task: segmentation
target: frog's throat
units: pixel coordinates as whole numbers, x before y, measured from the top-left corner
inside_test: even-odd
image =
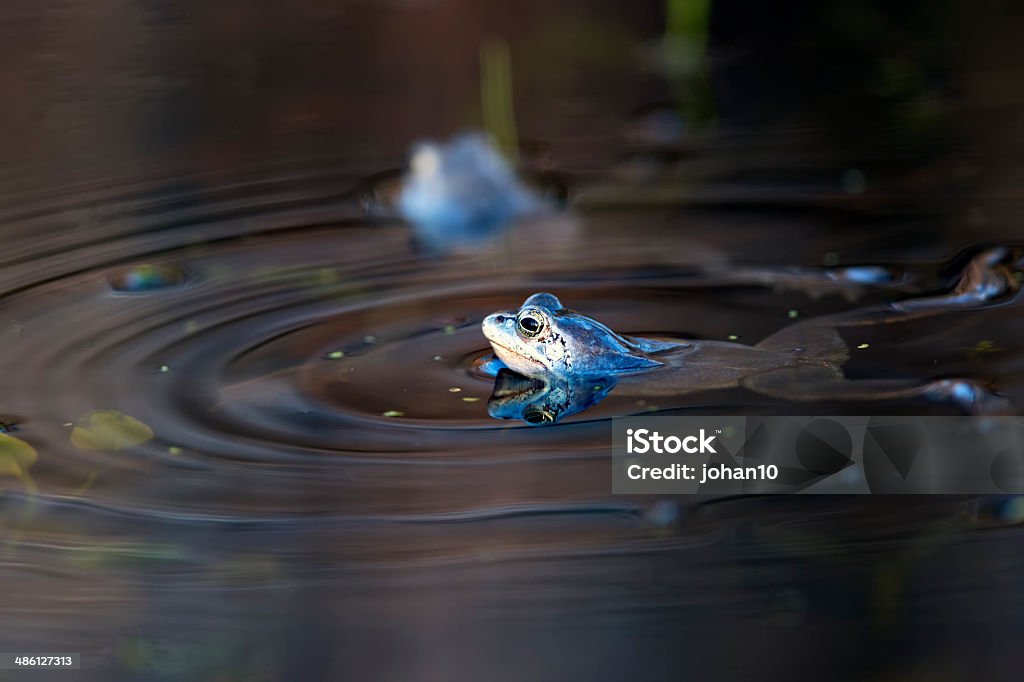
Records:
[[[517,359],[526,361],[542,369],[546,369],[544,364],[537,360],[521,353],[518,351],[496,341],[489,339],[490,343],[495,347],[496,353],[498,348],[502,349]],[[499,357],[502,354],[498,353]]]

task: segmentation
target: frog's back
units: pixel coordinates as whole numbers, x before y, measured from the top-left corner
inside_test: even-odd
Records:
[[[736,387],[744,380],[757,375],[800,364],[801,360],[798,354],[726,342],[710,341],[693,341],[679,349],[657,354],[662,366],[624,379],[617,392],[630,391],[631,387],[647,394],[678,394],[702,390]]]

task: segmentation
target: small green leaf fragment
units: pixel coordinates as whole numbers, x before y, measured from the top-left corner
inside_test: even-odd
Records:
[[[113,452],[144,443],[152,439],[154,434],[150,427],[135,418],[114,410],[101,410],[89,413],[78,420],[70,435],[70,441],[76,447],[87,450]]]
[[[9,435],[0,433],[0,476],[12,476],[23,479],[27,474],[30,467],[36,462],[38,455],[34,448],[24,441]]]

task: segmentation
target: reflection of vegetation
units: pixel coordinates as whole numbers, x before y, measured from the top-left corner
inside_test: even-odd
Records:
[[[666,31],[663,41],[663,63],[677,103],[687,125],[701,127],[711,124],[715,118],[715,109],[708,70],[707,55],[711,0],[666,0]]]
[[[132,417],[114,410],[93,411],[80,419],[72,431],[70,438],[72,444],[80,449],[113,452],[144,443],[153,438],[154,433],[147,425]]]
[[[36,461],[38,456],[34,448],[24,441],[0,432],[0,477],[7,476],[12,476],[19,479],[30,489],[34,489],[34,485],[28,471]]]
[[[80,548],[71,560],[75,566],[94,568],[119,567],[141,564],[163,564],[184,562],[187,558],[182,549],[174,545],[146,544],[116,544],[114,545],[100,545],[88,546]]]
[[[970,347],[962,347],[961,350],[965,351],[968,358],[973,360],[984,354],[988,354],[1001,352],[1004,350],[999,347],[991,340],[982,340]]]
[[[174,641],[168,638],[146,637],[126,637],[117,644],[117,656],[123,666],[133,673],[153,675],[160,678],[183,679],[192,679],[204,672],[229,668],[243,650],[243,642],[239,636],[222,634],[205,637],[203,641],[195,642]],[[264,679],[246,675],[243,679]]]
[[[518,143],[512,91],[511,61],[508,44],[503,40],[496,40],[485,42],[480,51],[481,89],[481,102],[484,129],[507,158],[515,160],[518,150]]]
[[[837,88],[822,90],[831,108],[841,115],[840,141],[872,118],[884,127],[869,130],[870,134],[885,137],[876,142],[883,144],[929,144],[949,137],[949,84],[947,75],[955,59],[957,19],[950,3],[895,3],[882,6],[834,0],[816,6],[816,22],[822,32],[820,58],[811,71],[832,80]],[[864,140],[850,140],[853,145],[860,146]]]
[[[616,24],[575,15],[553,19],[545,23],[538,32],[516,46],[517,72],[521,74],[519,82],[534,91],[529,94],[529,101],[554,102],[572,95],[580,86],[582,76],[599,83],[602,76],[617,75],[627,77],[633,73],[638,45],[636,38],[627,30]]]
[[[899,624],[904,615],[906,588],[912,574],[922,562],[930,558],[955,538],[967,527],[964,519],[957,517],[943,517],[923,526],[913,535],[894,543],[889,551],[876,550],[870,559],[859,564],[854,561],[863,557],[864,545],[837,537],[830,532],[818,532],[810,528],[779,526],[756,527],[757,536],[765,545],[788,555],[813,560],[821,565],[833,567],[859,565],[867,578],[867,605],[874,627],[886,628]]]

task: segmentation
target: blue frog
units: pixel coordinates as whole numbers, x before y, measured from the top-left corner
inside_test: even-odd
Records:
[[[541,200],[518,177],[512,167],[482,134],[464,133],[445,143],[426,142],[415,145],[412,151],[409,169],[404,178],[398,202],[399,213],[413,224],[420,242],[427,248],[436,251],[445,251],[452,247],[485,243],[501,234],[506,227],[519,218],[540,211],[543,207]]]
[[[942,294],[794,322],[754,346],[724,341],[636,337],[620,334],[595,319],[565,307],[553,293],[538,293],[528,297],[518,309],[498,312],[484,318],[482,330],[501,363],[519,375],[544,383],[548,388],[589,382],[610,386],[609,377],[622,381],[616,390],[644,396],[673,395],[716,389],[743,387],[763,395],[792,401],[901,399],[919,396],[955,402],[968,412],[997,413],[1014,412],[1006,401],[975,380],[950,378],[923,381],[878,379],[848,380],[841,367],[849,357],[849,347],[838,331],[842,328],[896,322],[955,310],[982,307],[1018,293],[1020,256],[1000,246],[977,254],[966,266],[953,290]]]

